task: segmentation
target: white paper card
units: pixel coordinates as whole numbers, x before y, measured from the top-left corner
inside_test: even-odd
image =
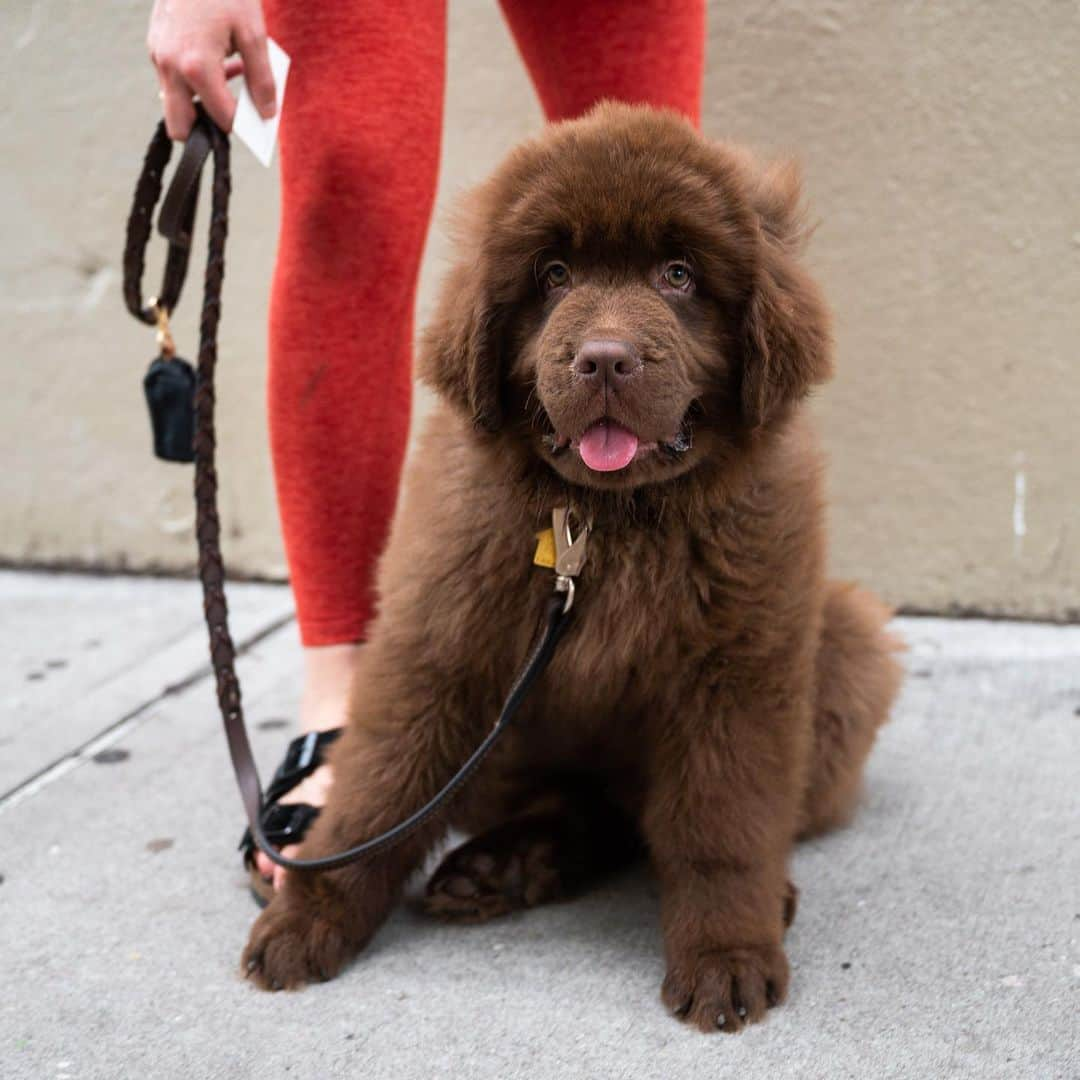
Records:
[[[290,63],[290,58],[273,39],[268,38],[269,61],[275,84],[277,111],[272,118],[265,120],[260,116],[250,96],[246,84],[241,80],[232,132],[245,143],[262,165],[269,167],[272,161]]]

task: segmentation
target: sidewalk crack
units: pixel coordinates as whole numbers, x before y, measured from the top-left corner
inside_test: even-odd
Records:
[[[164,701],[213,676],[212,665],[208,661],[175,682],[167,684],[155,695],[119,717],[97,733],[0,794],[0,814],[36,794],[88,760],[96,753],[118,740],[136,725],[138,720]],[[295,614],[291,612],[273,620],[238,643],[235,656],[240,657],[295,620]]]

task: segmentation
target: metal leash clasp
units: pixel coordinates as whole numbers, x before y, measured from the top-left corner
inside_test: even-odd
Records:
[[[587,522],[577,522],[578,530],[575,537],[573,530],[575,516],[567,506],[553,509],[553,532],[555,548],[555,591],[565,593],[566,599],[563,608],[563,615],[570,611],[574,601],[575,593],[574,578],[579,574],[585,562],[587,545],[590,526]]]
[[[168,311],[157,297],[150,297],[147,308],[153,313],[156,324],[156,338],[163,357],[167,359],[175,355],[176,349],[171,330]]]

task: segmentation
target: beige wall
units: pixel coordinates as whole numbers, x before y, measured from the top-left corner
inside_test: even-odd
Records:
[[[801,157],[819,227],[809,255],[838,312],[840,374],[816,405],[831,450],[835,571],[871,582],[896,602],[916,608],[1080,618],[1080,365],[1080,173],[1080,14],[1065,1],[899,4],[861,0],[712,4],[705,130]],[[0,402],[0,559],[172,570],[192,564],[189,473],[151,459],[139,382],[153,342],[121,309],[118,262],[129,192],[157,107],[155,86],[142,51],[148,1],[100,3],[7,0],[0,13],[0,321],[4,382]],[[238,149],[222,344],[222,503],[230,565],[251,575],[284,573],[268,467],[264,414],[264,309],[277,214],[275,177]],[[450,69],[440,203],[486,172],[509,146],[540,123],[539,111],[493,0],[451,2]],[[435,232],[424,273],[419,315],[428,311],[446,247]],[[182,345],[193,352],[194,278],[178,329]]]

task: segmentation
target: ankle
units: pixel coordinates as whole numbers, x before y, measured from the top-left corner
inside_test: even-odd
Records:
[[[305,647],[303,651],[305,664],[304,686],[300,709],[300,731],[327,730],[342,726],[346,720],[349,695],[357,656],[361,647],[360,642],[325,646]]]

